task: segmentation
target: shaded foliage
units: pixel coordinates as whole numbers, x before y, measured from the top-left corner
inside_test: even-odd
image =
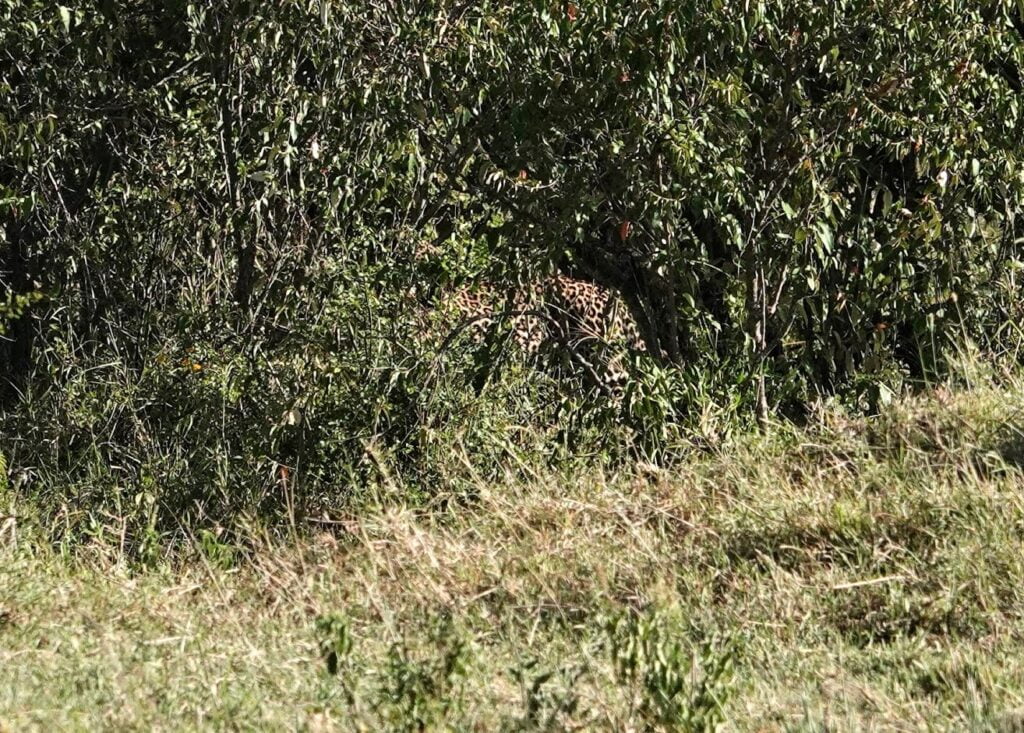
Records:
[[[822,392],[871,408],[903,379],[941,373],[948,343],[966,330],[995,346],[1016,335],[1020,316],[1022,9],[1007,0],[921,5],[893,0],[714,2],[398,2],[107,2],[54,5],[32,0],[0,0],[0,424],[13,487],[38,499],[51,525],[81,530],[94,510],[133,516],[135,536],[245,511],[291,514],[375,496],[397,470],[428,498],[452,481],[452,451],[470,455],[474,470],[500,471],[523,455],[555,461],[637,447],[655,456],[711,401],[763,416],[771,410],[795,412]],[[638,358],[630,397],[621,407],[519,368],[481,373],[470,345],[424,337],[424,310],[449,286],[480,277],[510,291],[557,269],[620,289],[641,325],[649,357]]]

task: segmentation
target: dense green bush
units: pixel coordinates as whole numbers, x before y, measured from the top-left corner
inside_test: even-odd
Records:
[[[1018,3],[776,0],[748,3],[643,1],[403,4],[391,2],[107,2],[55,5],[34,0],[0,0],[0,428],[15,490],[34,497],[52,526],[81,529],[101,510],[132,517],[138,534],[242,510],[273,513],[375,498],[397,470],[431,496],[454,481],[452,466],[498,472],[518,461],[616,453],[627,443],[656,454],[711,401],[752,414],[796,410],[823,392],[869,407],[901,379],[940,373],[948,345],[965,332],[993,347],[1016,335],[1021,313],[1019,294],[1024,11]],[[513,365],[500,372],[464,343],[438,354],[439,338],[424,338],[424,310],[441,290],[477,277],[512,286],[557,268],[619,288],[630,303],[649,346],[625,405],[611,405]]]
[[[670,363],[738,364],[745,379],[768,382],[756,399],[775,405],[850,386],[859,374],[878,373],[888,365],[923,372],[933,367],[952,328],[992,333],[1016,299],[1016,287],[1004,292],[1020,249],[1019,213],[1024,175],[1020,166],[1022,15],[1014,3],[807,2],[784,0],[754,3],[604,2],[554,8],[547,4],[515,4],[501,9],[460,46],[467,75],[453,77],[469,110],[468,131],[482,143],[481,178],[491,182],[481,197],[502,204],[510,262],[534,262],[563,257],[632,295],[648,326],[648,345]],[[529,171],[526,184],[515,181],[516,170]]]

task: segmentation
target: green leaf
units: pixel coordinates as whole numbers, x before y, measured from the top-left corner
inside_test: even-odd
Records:
[[[72,19],[70,8],[59,4],[58,9],[61,21],[64,27],[66,34],[70,32],[71,19]]]
[[[831,253],[834,245],[834,238],[832,229],[826,222],[819,222],[815,225],[815,229],[818,234],[818,240],[822,250],[826,253]]]

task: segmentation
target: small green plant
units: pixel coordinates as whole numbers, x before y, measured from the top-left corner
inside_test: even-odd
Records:
[[[236,548],[222,540],[223,530],[219,527],[214,530],[202,529],[198,531],[198,546],[204,558],[215,567],[222,569],[228,569],[233,566],[236,558]]]
[[[385,679],[380,691],[381,713],[390,730],[411,731],[431,730],[459,709],[462,701],[462,682],[467,672],[467,648],[465,642],[454,628],[450,619],[444,618],[436,623],[430,635],[430,643],[439,653],[425,657],[417,657],[407,643],[399,643],[392,646],[388,653]]]
[[[510,729],[525,731],[547,731],[562,730],[566,727],[561,724],[563,716],[571,716],[577,711],[579,704],[579,696],[576,690],[576,684],[585,672],[581,666],[571,666],[558,671],[542,671],[537,659],[531,659],[509,670],[512,676],[520,686],[523,700],[523,715],[510,725]],[[549,684],[557,676],[562,677],[564,684],[559,688]]]
[[[632,690],[638,715],[655,729],[690,733],[715,731],[723,720],[722,709],[731,691],[735,656],[734,644],[730,641],[721,646],[713,640],[702,645],[697,655],[692,654],[681,641],[681,630],[661,613],[656,611],[644,615],[628,614],[609,621],[606,626],[612,660],[618,682]]]
[[[328,674],[337,675],[342,667],[347,663],[353,648],[353,639],[348,619],[335,613],[317,617],[315,624],[319,647]]]

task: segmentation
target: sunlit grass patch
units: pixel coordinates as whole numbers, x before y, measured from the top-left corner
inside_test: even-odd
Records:
[[[876,729],[1015,729],[1024,711],[1024,589],[1024,481],[1011,446],[1020,426],[1021,386],[1008,379],[958,391],[940,390],[898,402],[875,418],[852,418],[827,410],[804,427],[780,425],[732,439],[713,450],[693,451],[670,467],[639,466],[577,472],[536,467],[478,487],[472,501],[440,503],[435,511],[391,501],[362,516],[314,522],[287,544],[253,535],[236,548],[229,535],[196,537],[193,549],[144,567],[102,544],[66,556],[34,540],[29,529],[4,535],[0,576],[0,720],[8,729],[277,728],[310,730],[565,729],[765,730]]]

